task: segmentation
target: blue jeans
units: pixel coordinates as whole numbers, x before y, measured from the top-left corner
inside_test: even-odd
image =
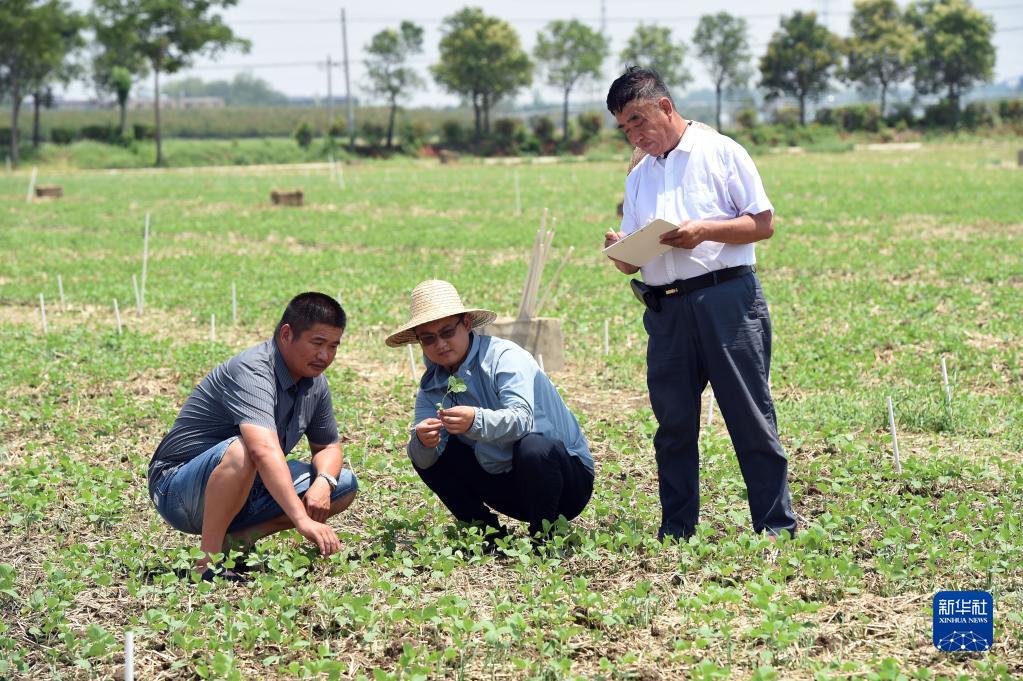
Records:
[[[153,501],[158,513],[175,529],[190,534],[201,534],[205,505],[205,490],[210,476],[222,459],[227,449],[237,438],[233,437],[219,443],[191,460],[164,472],[156,486]],[[245,504],[229,525],[228,532],[240,530],[283,515],[284,511],[266,488],[258,473]],[[288,465],[296,494],[301,498],[307,492],[316,474],[312,464],[288,459]],[[350,470],[342,469],[338,478],[338,484],[331,495],[331,503],[358,489],[357,480]]]

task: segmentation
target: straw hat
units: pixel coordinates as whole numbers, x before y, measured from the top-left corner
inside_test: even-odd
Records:
[[[465,308],[455,287],[448,282],[440,280],[428,280],[420,283],[413,289],[411,296],[409,321],[386,339],[386,344],[392,348],[417,342],[414,327],[451,316],[468,313],[472,323],[471,328],[476,329],[490,323],[496,319],[497,314],[489,310]]]

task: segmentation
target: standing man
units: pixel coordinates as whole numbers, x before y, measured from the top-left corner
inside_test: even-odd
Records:
[[[205,581],[219,574],[236,582],[243,578],[236,572],[209,565],[211,555],[229,550],[234,544],[249,545],[264,536],[294,527],[326,557],[340,549],[335,531],[324,521],[348,507],[356,495],[357,482],[350,470],[342,470],[342,455],[330,392],[323,373],[333,361],[347,320],[343,309],[332,297],[319,293],[302,293],[290,301],[276,329],[274,337],[227,360],[207,375],[186,401],[172,427],[153,455],[148,474],[149,493],[158,512],[176,530],[201,536],[200,547],[206,554],[195,566]],[[306,434],[313,457],[310,464],[284,458]]]
[[[406,450],[417,473],[459,521],[492,528],[502,537],[508,533],[493,511],[528,522],[531,537],[542,531],[544,521],[553,522],[561,515],[570,521],[581,513],[593,492],[594,462],[578,423],[547,376],[527,351],[509,340],[479,335],[475,330],[495,320],[493,311],[465,308],[456,289],[448,281],[430,280],[422,282],[412,291],[409,321],[385,340],[391,348],[418,342],[425,356],[426,369],[416,397],[414,427]]]
[[[775,535],[796,530],[787,481],[787,460],[778,436],[775,412],[769,388],[771,332],[768,310],[755,270],[754,243],[773,235],[773,209],[751,157],[739,144],[709,128],[683,119],[656,71],[632,66],[610,86],[606,104],[630,143],[648,153],[627,177],[621,232],[607,231],[605,248],[658,217],[679,226],[659,238],[673,249],[640,267],[615,260],[616,268],[629,276],[641,270],[643,281],[633,280],[633,288],[646,305],[644,324],[649,336],[647,351],[648,389],[658,427],[654,440],[662,514],[658,536],[685,539],[694,533],[699,513],[699,463],[700,397],[709,380],[729,432],[745,480],[754,531]]]

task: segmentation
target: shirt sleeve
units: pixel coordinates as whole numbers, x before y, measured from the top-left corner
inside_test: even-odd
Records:
[[[635,213],[635,201],[639,185],[639,177],[642,173],[642,169],[638,165],[629,174],[626,179],[623,203],[623,217],[619,230],[625,234],[630,234],[636,230],[639,226]]]
[[[477,415],[473,425],[465,435],[471,439],[502,447],[512,444],[531,432],[533,427],[534,381],[539,367],[525,351],[504,350],[497,359],[493,378],[493,388],[497,393],[500,409],[477,408]],[[511,450],[507,449],[508,457],[511,460]]]
[[[275,404],[275,380],[273,375],[236,360],[225,367],[222,392],[224,406],[232,418],[235,425],[248,424],[264,427],[276,432],[276,423],[274,414]]]
[[[730,199],[735,207],[736,215],[755,215],[765,211],[774,211],[773,206],[767,196],[762,180],[754,163],[747,150],[733,140],[729,146],[731,151],[727,187]]]
[[[310,443],[321,445],[329,445],[338,441],[339,437],[336,419],[333,409],[331,393],[326,386],[306,429],[306,435]]]

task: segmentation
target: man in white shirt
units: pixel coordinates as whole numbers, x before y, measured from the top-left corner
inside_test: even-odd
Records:
[[[644,324],[649,336],[647,355],[649,399],[659,426],[654,439],[662,514],[658,537],[687,538],[694,533],[699,513],[699,438],[701,394],[709,381],[732,440],[748,492],[753,528],[772,537],[797,529],[787,482],[787,459],[777,434],[777,422],[769,387],[771,331],[768,309],[755,272],[754,243],[773,235],[773,210],[751,156],[737,143],[702,124],[686,121],[677,111],[666,87],[653,70],[631,67],[610,87],[606,104],[631,144],[649,154],[628,174],[620,232],[606,232],[605,248],[658,217],[679,226],[661,235],[661,242],[673,248],[639,268],[615,259],[616,268],[629,276],[641,270],[643,281],[633,280],[632,286],[645,305]]]

